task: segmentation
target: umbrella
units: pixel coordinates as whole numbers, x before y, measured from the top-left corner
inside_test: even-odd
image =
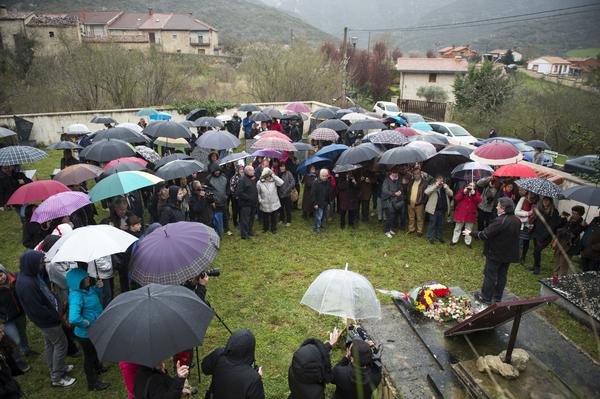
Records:
[[[143,167],[146,167],[147,163],[148,162],[143,159],[135,157],[122,157],[124,158],[119,158],[111,161],[104,165],[104,170],[106,171],[112,167],[120,164],[127,163],[134,163],[138,164]]]
[[[600,206],[600,188],[592,186],[575,186],[563,191],[562,196],[564,199],[568,199],[580,202],[590,206]]]
[[[470,155],[473,151],[473,149],[468,147],[462,146],[448,146],[443,150],[441,151],[445,151],[446,150],[458,152],[466,156],[466,157],[470,157]]]
[[[160,121],[151,123],[143,130],[143,134],[152,137],[166,137],[174,139],[179,138],[190,138],[191,134],[189,130],[184,126],[179,123],[170,121]]]
[[[482,178],[491,176],[494,171],[492,168],[487,165],[476,162],[468,162],[457,166],[452,170],[451,175],[454,178],[462,180],[470,181],[474,181],[478,180]]]
[[[406,146],[406,147],[419,149],[426,154],[427,157],[430,157],[437,153],[436,147],[429,143],[421,141],[412,141],[414,142],[409,142]]]
[[[523,178],[515,181],[515,183],[518,187],[534,193],[543,197],[558,198],[561,196],[562,192],[561,188],[556,184],[546,179],[537,177],[538,178]]]
[[[301,142],[293,142],[293,144],[297,151],[310,151],[314,149],[315,148],[311,145],[307,143]]]
[[[92,342],[101,361],[126,362],[152,367],[181,351],[188,350],[201,344],[214,313],[194,292],[185,287],[152,284],[141,288],[121,294],[112,301],[88,331],[88,336]]]
[[[80,149],[84,148],[82,147],[76,143],[69,141],[62,141],[53,144],[46,147],[50,150],[66,150]]]
[[[333,170],[334,173],[343,173],[351,171],[358,169],[362,167],[362,165],[342,164],[338,165],[337,163]]]
[[[281,119],[296,120],[301,120],[305,121],[308,120],[308,116],[306,114],[287,110]]]
[[[32,163],[48,157],[47,153],[34,147],[28,146],[8,146],[0,149],[0,166],[22,165],[23,164]]]
[[[435,146],[439,146],[443,147],[449,144],[449,143],[448,139],[444,136],[436,134],[424,134],[426,135],[414,136],[413,135],[413,140],[416,141],[421,141],[429,143],[434,145]]]
[[[395,129],[397,131],[404,135],[405,137],[409,137],[416,136],[420,135],[420,133],[414,129],[404,126],[402,126]]]
[[[315,153],[315,156],[323,157],[328,159],[335,160],[338,156],[349,148],[349,147],[343,144],[331,144],[321,148],[320,150]]]
[[[274,137],[269,138],[262,138],[254,142],[251,148],[256,149],[267,149],[279,151],[296,151],[296,148],[289,142],[285,140]]]
[[[321,108],[312,113],[311,117],[315,119],[320,119],[325,120],[337,118],[335,112],[330,109],[326,108]]]
[[[154,144],[160,146],[170,148],[182,148],[187,149],[191,148],[191,146],[189,142],[184,138],[178,138],[176,139],[164,137],[158,137],[154,142]]]
[[[117,139],[106,139],[98,141],[83,149],[80,153],[80,157],[89,160],[95,161],[101,163],[105,163],[118,158],[132,156],[135,154],[135,150],[132,145],[124,141]]]
[[[378,147],[373,144],[369,143],[364,143],[357,146],[349,148],[340,155],[336,163],[340,165],[349,164],[356,164],[372,160],[381,154],[381,152]]]
[[[220,241],[219,237],[213,228],[197,222],[178,222],[165,225],[153,231],[141,240],[133,254],[131,261],[131,269],[132,277],[138,284],[145,285],[151,283],[178,285],[199,275],[211,265],[218,252]]]
[[[11,136],[15,136],[17,133],[13,131],[3,127],[0,127],[0,138],[10,137]]]
[[[116,164],[109,168],[105,168],[103,175],[106,176],[112,175],[116,173],[128,171],[143,171],[147,168],[137,163],[129,162],[125,162],[123,163]]]
[[[102,116],[96,115],[91,119],[90,123],[99,124],[116,124],[117,122],[116,120],[111,117],[107,116]]]
[[[156,164],[161,158],[159,154],[157,152],[150,148],[146,146],[142,145],[137,145],[139,146],[135,146],[135,149],[139,155],[143,157],[146,161]]]
[[[457,166],[469,162],[470,159],[459,152],[453,151],[441,151],[433,155],[423,162],[422,169],[431,176],[435,176],[440,175],[449,177],[451,175],[451,171]]]
[[[397,147],[386,151],[382,154],[378,164],[390,165],[409,164],[423,161],[429,157],[420,149],[412,147],[404,146],[406,147]]]
[[[158,113],[158,111],[156,109],[152,108],[141,108],[136,114],[136,116],[148,116],[153,115]]]
[[[291,138],[284,134],[278,131],[269,130],[261,133],[255,136],[256,141],[257,140],[263,138],[277,138],[291,142],[292,140]]]
[[[258,150],[251,154],[252,157],[260,157],[275,158],[280,159],[284,157],[285,153],[281,151],[272,150],[266,149],[260,149],[262,150]]]
[[[145,187],[152,186],[164,180],[149,173],[138,171],[126,171],[111,175],[103,179],[99,182],[90,190],[89,195],[92,201],[96,202],[104,199],[123,195],[128,193]]]
[[[262,122],[271,121],[272,119],[272,117],[271,117],[265,113],[261,112],[256,112],[258,113],[254,113],[250,118],[252,121],[257,122]]]
[[[217,119],[223,122],[226,122],[232,120],[233,116],[231,115],[225,114],[221,114],[216,116]]]
[[[316,128],[309,136],[309,138],[313,140],[331,141],[334,142],[338,140],[339,139],[339,135],[337,134],[335,130],[327,128]]]
[[[155,172],[156,176],[160,177],[166,181],[189,176],[195,173],[200,172],[205,170],[205,165],[200,162],[196,160],[174,160],[162,166]]]
[[[332,119],[321,122],[317,127],[318,128],[329,128],[337,132],[345,131],[348,129],[348,125],[342,121],[337,119]]]
[[[391,120],[394,123],[402,126],[406,126],[407,124],[406,120],[398,116],[391,115],[386,117],[387,120]]]
[[[220,166],[224,165],[228,163],[235,162],[246,158],[252,156],[244,151],[242,151],[238,153],[233,153],[226,156],[221,159],[219,164]]]
[[[49,197],[40,204],[33,213],[31,220],[40,224],[48,221],[70,215],[79,209],[91,203],[87,194],[81,192],[69,191],[64,191]]]
[[[315,310],[321,314],[326,314],[354,320],[358,320],[381,317],[381,308],[374,289],[368,279],[357,273],[347,270],[347,265],[345,269],[332,269],[322,272],[311,284],[302,298],[301,303]]]
[[[338,109],[335,111],[336,117],[336,118],[340,118],[348,114],[350,114],[354,112],[349,109]]]
[[[220,129],[224,127],[224,125],[222,121],[214,117],[205,116],[199,118],[194,121],[194,126],[196,127],[215,128]]]
[[[133,242],[138,241],[136,237],[118,228],[109,225],[101,224],[99,225],[93,225],[77,228],[61,237],[50,249],[46,255],[53,263],[60,262],[92,262],[105,256],[108,256],[126,251]]]
[[[412,124],[411,123],[411,128],[422,131],[426,132],[433,131],[433,129],[428,123],[424,122],[417,122]]]
[[[530,146],[536,149],[549,150],[550,148],[550,146],[545,142],[541,140],[529,140],[531,141],[527,141],[525,144]]]
[[[140,134],[135,132],[128,128],[122,127],[115,127],[112,128],[101,130],[96,133],[92,141],[95,142],[105,139],[117,139],[134,144],[142,144],[147,142],[146,138]]]
[[[59,181],[51,180],[37,180],[39,181],[34,181],[21,186],[11,195],[5,205],[28,204],[42,201],[53,195],[62,192],[70,191],[69,188]]]
[[[295,102],[287,104],[285,108],[287,110],[289,110],[295,112],[299,112],[307,113],[311,111],[310,107],[309,107],[303,103]]]
[[[359,106],[354,106],[349,108],[350,111],[358,113],[365,113],[367,112],[366,109],[363,108]]]
[[[77,124],[72,124],[67,127],[66,132],[67,135],[85,135],[91,133],[90,129],[84,124],[76,123]]]
[[[162,158],[157,162],[155,164],[155,169],[157,169],[166,164],[174,160],[184,159],[189,160],[194,159],[194,158],[186,154],[180,153],[176,153],[168,155]]]
[[[253,104],[242,104],[238,109],[238,111],[251,112],[256,112],[261,110],[259,107]]]
[[[154,120],[167,121],[171,119],[172,119],[172,115],[168,113],[164,112],[158,112],[154,114],[151,114],[149,117],[150,120]]]
[[[189,129],[189,128],[196,127],[193,121],[185,120],[180,122],[179,123],[179,124]]]
[[[240,140],[236,137],[227,131],[216,131],[208,131],[202,134],[196,141],[196,145],[199,147],[209,149],[222,150],[234,148],[238,147],[240,144]]]
[[[268,115],[269,117],[277,119],[281,119],[283,117],[283,113],[280,111],[276,109],[271,107],[272,108],[264,108],[262,109],[262,113],[264,113]]]
[[[88,180],[94,179],[99,176],[103,173],[103,169],[97,166],[88,164],[75,164],[77,165],[72,165],[65,168],[55,175],[53,179],[67,186],[78,185]]]
[[[188,121],[194,121],[201,117],[205,116],[207,114],[207,110],[203,108],[196,108],[187,114],[185,119]]]
[[[125,123],[120,123],[115,126],[117,128],[126,128],[134,132],[135,133],[142,134],[143,130],[143,128],[137,124],[129,122],[123,122]]]
[[[516,163],[502,166],[496,170],[493,174],[493,176],[502,177],[509,177],[530,178],[539,177],[535,170],[528,166],[521,164]]]
[[[317,169],[324,166],[329,166],[333,163],[331,159],[315,155],[305,160],[297,166],[297,173],[302,174],[306,174],[310,166],[315,166]]]
[[[408,140],[405,136],[394,130],[386,130],[376,133],[369,138],[370,142],[376,144],[401,145],[407,144]]]
[[[493,141],[479,147],[472,152],[470,156],[472,160],[489,165],[504,165],[517,162],[523,159],[523,155],[516,147],[509,143],[498,141]]]
[[[368,120],[375,120],[375,119],[367,115],[361,113],[351,112],[342,116],[340,119],[344,121],[349,121],[355,123],[353,122]]]

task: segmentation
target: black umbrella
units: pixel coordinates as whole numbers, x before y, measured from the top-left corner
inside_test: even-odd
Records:
[[[0,138],[3,138],[17,135],[17,133],[9,129],[2,127],[0,127]]]
[[[363,108],[359,106],[353,106],[355,107],[351,107],[348,109],[352,112],[361,113],[366,113],[367,111]]]
[[[563,192],[561,196],[565,199],[568,199],[580,202],[590,206],[600,206],[600,188],[593,186],[576,186],[568,189]]]
[[[334,173],[343,173],[351,171],[358,169],[362,167],[362,165],[343,164],[337,165],[332,169]]]
[[[312,118],[317,119],[327,120],[328,119],[332,119],[336,118],[336,115],[334,111],[330,109],[326,108],[321,108],[312,113]]]
[[[88,335],[96,350],[101,361],[128,362],[153,367],[177,353],[197,346],[201,344],[214,313],[192,290],[178,285],[167,286],[156,284],[150,284],[141,288],[123,293],[116,297],[102,313],[89,330]]]
[[[382,155],[378,164],[391,165],[410,164],[423,161],[427,159],[427,155],[421,150],[417,148],[413,147],[408,147],[397,147],[386,151]]]
[[[255,122],[264,122],[272,120],[272,119],[270,116],[263,112],[257,112],[252,115],[250,119]]]
[[[204,133],[197,139],[196,144],[199,147],[210,149],[221,150],[229,149],[238,147],[240,144],[240,140],[236,137],[227,131],[220,131],[212,130]]]
[[[349,126],[347,130],[350,131],[355,131],[375,129],[383,129],[381,130],[387,129],[387,126],[380,121],[378,120],[362,120],[356,122]]]
[[[90,123],[99,124],[116,124],[117,122],[116,120],[111,117],[107,116],[95,116],[91,119]]]
[[[105,139],[117,139],[122,140],[129,143],[136,144],[143,144],[147,143],[146,138],[130,129],[123,127],[115,127],[113,128],[106,129],[95,133],[93,140],[95,142]]]
[[[375,158],[381,154],[380,149],[375,145],[371,143],[364,143],[354,147],[351,147],[342,153],[337,160],[337,164],[341,165],[350,164],[358,164],[364,162],[369,161]]]
[[[101,163],[105,163],[118,158],[132,156],[135,154],[134,148],[128,143],[124,141],[116,139],[105,139],[96,142],[85,148],[80,153],[80,157],[89,160],[95,161]]]
[[[178,123],[182,124],[181,125],[187,128],[189,128],[196,127],[194,121],[186,120]]]
[[[189,176],[196,172],[200,172],[205,170],[205,166],[200,162],[196,160],[174,160],[160,167],[154,174],[166,181]]]
[[[424,141],[434,145],[435,146],[439,146],[443,147],[449,144],[449,143],[448,139],[444,136],[440,135],[428,134],[424,134],[426,135],[413,136],[414,138],[415,136],[414,141]]]
[[[224,125],[222,121],[214,117],[205,116],[199,118],[194,121],[194,126],[196,127],[217,128],[219,129],[224,127]]]
[[[458,152],[467,157],[470,157],[470,155],[473,151],[473,149],[468,147],[462,146],[450,146],[441,151],[447,151],[445,150],[451,151]]]
[[[138,163],[134,162],[123,162],[111,167],[103,173],[103,175],[108,176],[117,173],[127,171],[142,171],[146,170],[146,168]]]
[[[262,109],[262,113],[264,113],[271,117],[272,118],[280,119],[283,117],[283,113],[280,111],[274,108],[270,107],[271,108],[264,108]]]
[[[459,152],[450,150],[446,151],[445,150],[435,154],[423,162],[422,169],[431,176],[443,175],[444,176],[450,177],[453,169],[457,166],[464,163],[470,162],[470,158],[464,155]]]
[[[326,120],[320,123],[317,127],[320,128],[329,128],[335,130],[336,132],[345,131],[348,129],[348,125],[344,122],[338,119],[329,119],[331,120]]]
[[[253,104],[242,104],[238,109],[238,111],[251,112],[256,112],[261,110],[259,107]]]
[[[179,123],[170,121],[157,121],[149,124],[142,132],[144,134],[150,137],[182,138],[187,139],[191,137],[190,131],[184,126]]]
[[[305,121],[309,119],[307,115],[303,113],[286,110],[284,114],[281,119],[294,120],[301,120]]]
[[[541,140],[531,140],[524,143],[532,147],[537,149],[548,150],[550,149],[550,146],[545,142]]]
[[[155,170],[168,163],[175,160],[193,160],[194,158],[188,155],[181,153],[174,153],[160,159],[160,160],[155,163]]]
[[[347,114],[352,113],[353,111],[349,109],[339,109],[335,111],[335,117],[339,119],[340,118]]]
[[[46,147],[50,150],[66,150],[80,149],[84,148],[82,147],[76,143],[69,141],[62,141],[53,144]]]
[[[207,115],[207,110],[203,108],[196,108],[188,113],[186,116],[186,120],[189,121],[194,121],[201,117],[203,117]]]
[[[293,144],[297,151],[309,151],[314,149],[315,148],[311,145],[307,143],[301,142],[294,142],[291,144]]]

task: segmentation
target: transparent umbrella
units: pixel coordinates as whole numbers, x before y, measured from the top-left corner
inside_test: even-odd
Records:
[[[313,309],[322,314],[326,314],[356,320],[368,319],[381,317],[381,308],[375,292],[374,288],[367,278],[357,273],[348,270],[347,263],[345,269],[332,269],[322,272],[313,282],[303,296],[301,303]]]

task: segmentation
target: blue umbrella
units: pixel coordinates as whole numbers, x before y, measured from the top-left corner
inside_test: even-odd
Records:
[[[433,129],[428,123],[424,122],[418,122],[411,125],[411,128],[423,131],[433,131]]]
[[[170,120],[172,117],[173,116],[169,114],[164,112],[158,112],[154,114],[152,114],[148,117],[152,120]]]
[[[303,161],[298,167],[296,171],[300,174],[306,174],[310,166],[314,166],[317,168],[328,165],[333,164],[331,159],[315,155]]]
[[[397,124],[401,126],[407,126],[407,121],[402,118],[398,116],[388,116],[387,119],[391,119],[392,120]]]
[[[316,156],[325,158],[329,159],[333,161],[343,152],[349,148],[348,146],[341,144],[332,144],[324,147],[319,150],[315,155]]]

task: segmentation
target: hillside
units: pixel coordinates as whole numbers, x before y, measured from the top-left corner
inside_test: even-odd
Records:
[[[2,2],[10,8],[50,12],[89,10],[97,11],[108,10],[145,11],[149,6],[158,12],[176,12],[187,13],[191,12],[198,18],[218,28],[222,43],[234,41],[243,43],[256,42],[267,42],[290,43],[290,28],[292,28],[294,37],[303,39],[311,43],[319,43],[323,41],[336,39],[303,21],[298,18],[262,4],[258,4],[243,0],[104,0],[100,2],[93,0],[6,0]]]

